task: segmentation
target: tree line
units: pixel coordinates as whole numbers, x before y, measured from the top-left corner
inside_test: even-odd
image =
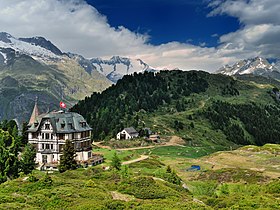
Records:
[[[238,144],[246,145],[247,144],[254,143],[258,145],[263,145],[267,143],[273,143],[280,144],[280,108],[278,105],[274,105],[270,104],[264,105],[254,103],[242,104],[233,104],[226,102],[220,101],[216,101],[204,112],[204,116],[209,120],[211,124],[214,129],[221,129],[226,135],[229,140]],[[245,134],[247,132],[252,137],[254,142],[250,142],[249,136]]]
[[[86,97],[85,100],[79,102],[70,110],[76,112],[77,112],[84,116],[93,129],[93,139],[102,139],[114,136],[123,128],[133,126],[140,129],[142,125],[139,119],[138,112],[154,112],[161,106],[167,104],[175,103],[178,111],[183,111],[185,108],[181,98],[185,96],[189,96],[193,93],[198,93],[205,92],[209,85],[206,78],[209,74],[205,72],[191,71],[186,72],[180,71],[162,71],[156,74],[149,72],[139,74],[127,75],[116,84],[101,93],[93,93],[90,97]]]
[[[10,179],[13,179],[19,177],[20,173],[29,174],[35,167],[35,162],[36,152],[32,145],[27,144],[27,136],[25,131],[23,131],[24,135],[19,135],[18,128],[15,121],[11,120],[9,121],[5,120],[0,123],[0,184]],[[26,123],[23,127],[25,128]]]

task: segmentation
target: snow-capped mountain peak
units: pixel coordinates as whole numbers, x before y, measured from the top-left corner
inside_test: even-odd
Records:
[[[0,32],[0,64],[3,65],[9,64],[10,55],[27,55],[40,62],[47,64],[47,65],[57,61],[62,61],[65,59],[69,59],[73,60],[81,66],[86,72],[90,74],[96,71],[100,73],[106,77],[110,80],[115,83],[125,75],[130,74],[136,73],[151,72],[158,72],[159,70],[150,66],[141,59],[124,57],[120,56],[113,56],[109,59],[101,58],[97,58],[87,59],[80,55],[72,53],[64,53],[59,50],[53,43],[43,37],[37,36],[29,38],[17,38],[5,32]],[[9,52],[12,50],[14,52]]]
[[[114,56],[109,59],[93,58],[90,60],[93,66],[94,65],[98,71],[107,77],[107,78],[115,83],[125,75],[127,74],[131,74],[135,72],[143,72],[148,71],[152,72],[156,72],[159,71],[150,66],[140,59],[134,59],[123,57],[118,56]]]
[[[21,54],[26,54],[32,57],[37,60],[52,59],[59,59],[62,54],[60,50],[56,47],[49,41],[48,41],[42,37],[22,38],[16,38],[9,34],[5,32],[1,32],[0,35],[0,48],[10,48]]]
[[[256,57],[254,58],[248,59],[239,61],[231,66],[230,65],[226,65],[219,69],[216,73],[219,73],[232,76],[233,75],[253,74],[258,75],[266,75],[273,72],[279,72],[279,70],[273,65],[268,62],[265,58],[260,57]]]

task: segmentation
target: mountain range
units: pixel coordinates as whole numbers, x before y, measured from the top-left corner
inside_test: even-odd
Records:
[[[42,37],[24,38],[16,38],[7,33],[1,32],[0,38],[0,119],[16,119],[20,122],[25,121],[29,118],[36,96],[39,96],[39,105],[41,112],[45,112],[50,109],[57,109],[60,100],[65,101],[69,107],[81,99],[95,91],[98,92],[102,91],[112,84],[104,75],[95,70],[88,72],[74,59],[63,53],[54,45],[49,41]]]
[[[237,75],[246,75],[250,74],[254,75],[267,77],[275,79],[280,79],[280,71],[277,66],[277,65],[269,63],[270,62],[266,59],[261,57],[254,57],[256,58],[247,59],[239,61],[232,65],[226,65],[219,69],[216,73],[220,73],[226,75],[232,76]]]
[[[158,71],[151,67],[143,61],[139,59],[132,59],[118,56],[114,56],[109,59],[95,58],[87,59],[80,55],[68,52],[64,53],[50,41],[43,37],[17,38],[6,32],[0,32],[0,94],[1,98],[0,103],[0,119],[17,119],[19,122],[26,121],[30,115],[36,96],[39,96],[39,105],[44,112],[50,109],[57,109],[60,100],[65,101],[70,106],[94,92],[100,92],[104,90],[127,74],[131,74],[135,72],[143,72],[147,71],[152,72]]]
[[[42,112],[58,108],[59,101],[64,100],[69,108],[78,101],[95,92],[101,92],[119,80],[125,75],[137,72],[159,72],[159,70],[151,66],[140,59],[135,59],[118,56],[114,56],[108,59],[100,58],[86,58],[81,55],[63,52],[50,41],[43,37],[17,38],[6,32],[0,32],[0,120],[5,119],[16,119],[20,122],[28,120],[31,113],[35,98],[39,96],[39,106]],[[280,79],[280,73],[276,65],[272,65],[264,58],[257,57],[252,59],[242,60],[231,66],[227,65],[215,72],[227,75],[244,75],[248,74],[259,75],[276,79]]]

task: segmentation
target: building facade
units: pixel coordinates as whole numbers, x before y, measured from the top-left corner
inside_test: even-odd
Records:
[[[128,127],[130,128],[125,128],[120,132],[117,134],[117,139],[129,139],[136,138],[140,135],[139,134],[133,127]]]
[[[92,157],[91,134],[92,130],[82,116],[76,113],[71,112],[59,111],[55,111],[48,113],[44,114],[38,115],[38,110],[36,103],[34,109],[30,119],[28,133],[28,142],[33,145],[36,149],[36,162],[41,163],[56,163],[60,161],[60,156],[62,153],[66,140],[71,140],[73,144],[74,148],[76,152],[76,161],[86,161]],[[38,116],[34,116],[37,114]]]

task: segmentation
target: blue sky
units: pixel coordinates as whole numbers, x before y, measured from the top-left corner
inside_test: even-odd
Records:
[[[162,44],[173,41],[192,43],[196,45],[217,46],[219,41],[218,35],[226,34],[235,31],[239,28],[239,22],[237,18],[226,15],[211,17],[207,17],[211,10],[205,0],[87,0],[87,3],[93,6],[102,14],[106,16],[110,25],[114,27],[121,25],[134,32],[143,34],[147,33],[150,37],[149,43],[156,45]]]
[[[87,58],[99,57],[106,58],[116,55],[137,59],[141,59],[152,67],[160,69],[171,69],[178,68],[183,70],[198,69],[212,72],[224,65],[233,63],[240,60],[260,56],[274,60],[280,58],[280,0],[274,0],[14,0],[10,1],[0,0],[0,28],[16,37],[22,37],[43,36],[51,41],[64,52],[70,52],[79,54]]]

